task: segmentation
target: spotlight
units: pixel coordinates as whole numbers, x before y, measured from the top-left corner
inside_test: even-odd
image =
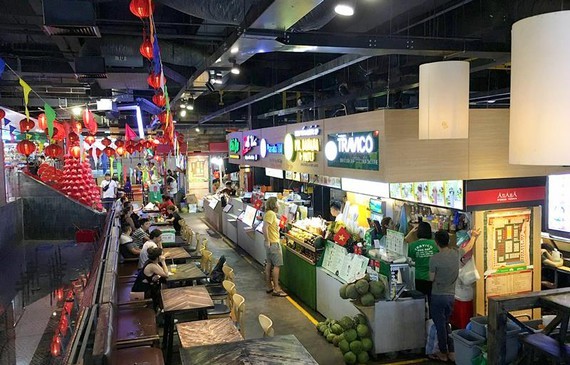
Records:
[[[232,55],[233,54],[237,54],[239,52],[239,48],[237,46],[233,46],[235,47],[232,47],[230,51]]]
[[[232,62],[232,64],[231,73],[235,75],[239,75],[240,73],[240,69],[235,59],[234,59],[230,61]]]
[[[185,104],[180,104],[180,108],[182,109],[186,109],[187,107],[187,105]]]
[[[216,84],[223,84],[223,80],[221,78],[217,78],[212,81]]]
[[[354,13],[354,7],[352,3],[347,1],[340,1],[335,7],[334,9],[337,14],[343,16],[352,16]]]
[[[187,105],[186,109],[191,111],[194,110],[194,104],[193,106],[194,102],[192,101],[188,104]]]
[[[184,109],[180,111],[180,115],[181,117],[185,117],[187,113],[186,110],[185,111]]]
[[[196,127],[198,128],[195,128],[195,130],[198,134],[200,132],[200,128]]]
[[[80,116],[82,112],[82,108],[79,106],[75,106],[77,107],[73,107],[72,111],[73,115],[78,116]]]

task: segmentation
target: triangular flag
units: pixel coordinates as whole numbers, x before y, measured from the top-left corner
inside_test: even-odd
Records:
[[[128,141],[136,139],[136,134],[128,124],[125,124],[125,140]]]
[[[161,67],[160,50],[158,42],[158,38],[156,34],[154,34],[154,36],[152,40],[153,42],[153,60],[154,74],[161,74]]]
[[[12,121],[7,118],[4,118],[4,126],[6,126],[10,124],[11,122]]]
[[[13,133],[16,129],[16,127],[10,126],[9,125],[9,130],[10,132],[8,133],[12,134],[13,134]]]
[[[54,121],[56,118],[56,112],[46,103],[44,103],[44,113],[46,117],[48,133],[48,137],[51,139],[53,137],[54,127]]]
[[[28,120],[29,120],[29,112],[28,108],[29,94],[31,92],[31,88],[24,80],[20,78],[19,81],[19,83],[23,89],[24,100],[25,106],[25,113]]]
[[[0,76],[2,75],[5,69],[5,62],[1,57],[0,59]]]

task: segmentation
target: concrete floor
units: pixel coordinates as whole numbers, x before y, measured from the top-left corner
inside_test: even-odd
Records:
[[[286,298],[275,297],[265,293],[263,268],[242,250],[232,244],[226,239],[209,237],[208,249],[212,251],[216,259],[224,255],[229,265],[234,268],[236,275],[235,281],[238,293],[242,294],[246,300],[245,324],[246,330],[246,338],[255,338],[262,337],[263,333],[257,319],[260,313],[266,314],[274,321],[275,335],[294,334],[319,364],[334,365],[345,364],[340,350],[327,342],[322,336],[318,335],[314,325],[310,320]],[[382,357],[371,363],[382,364],[413,364],[418,363],[431,364],[420,356],[411,354],[409,356],[401,355],[394,358]],[[182,214],[191,228],[201,234],[205,234],[208,227],[204,222],[202,214]],[[324,319],[321,315],[305,308],[318,322]],[[301,305],[303,304],[295,298],[290,298]],[[179,360],[177,352],[173,358]]]

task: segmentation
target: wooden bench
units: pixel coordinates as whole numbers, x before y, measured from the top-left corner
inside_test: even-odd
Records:
[[[527,335],[522,337],[521,341],[528,357],[527,362],[529,364],[534,364],[534,356],[537,352],[549,358],[554,359],[561,364],[566,364],[570,363],[570,345],[566,344],[562,345],[554,338],[542,333],[534,333],[536,334]]]

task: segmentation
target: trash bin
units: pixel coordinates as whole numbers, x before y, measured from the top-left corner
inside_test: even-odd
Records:
[[[453,310],[450,320],[450,323],[455,327],[460,329],[464,329],[469,322],[469,320],[473,314],[473,300],[466,301],[462,301],[455,298]]]
[[[487,336],[487,331],[488,317],[486,316],[478,316],[476,317],[471,317],[470,320],[471,326],[471,330],[481,337],[486,338]]]
[[[485,342],[484,338],[471,331],[462,329],[453,331],[451,336],[454,342],[456,361],[456,365],[472,365],[473,359],[480,355],[481,351],[480,348]]]
[[[506,349],[505,359],[506,363],[510,363],[516,359],[520,345],[518,339],[518,335],[521,330],[520,327],[510,320],[508,319],[506,329]],[[488,317],[484,316],[479,316],[477,317],[473,317],[469,320],[471,325],[470,327],[473,332],[486,340],[487,336],[488,322]]]

